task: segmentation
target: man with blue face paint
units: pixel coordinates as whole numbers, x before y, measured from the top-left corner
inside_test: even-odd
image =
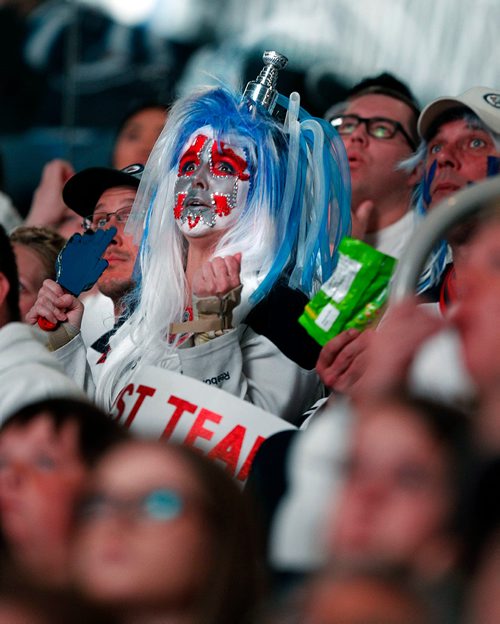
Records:
[[[430,210],[440,201],[469,184],[485,178],[498,172],[498,160],[500,156],[500,91],[486,87],[473,87],[460,96],[454,97],[442,97],[432,102],[423,110],[418,123],[418,131],[423,141],[419,149],[419,154],[425,165],[425,172],[427,180],[427,193],[426,202]],[[433,167],[432,179],[429,178]]]
[[[423,167],[424,174],[418,206],[422,215],[456,192],[487,177],[500,174],[500,91],[487,87],[474,87],[456,97],[440,97],[425,107],[418,121],[418,129],[422,142],[414,159],[408,165]],[[430,300],[439,302],[443,313],[453,297],[455,274],[452,263],[445,266],[447,259],[445,242],[437,249],[421,279],[419,290]],[[447,241],[456,260],[474,231],[475,219],[458,225],[449,233]]]

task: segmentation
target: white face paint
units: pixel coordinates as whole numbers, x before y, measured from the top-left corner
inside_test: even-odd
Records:
[[[239,147],[216,141],[210,128],[206,127],[201,129],[189,139],[184,147],[180,158],[175,189],[174,217],[183,234],[188,237],[199,237],[209,232],[226,230],[239,218],[245,206],[248,194],[250,176],[245,151]]]

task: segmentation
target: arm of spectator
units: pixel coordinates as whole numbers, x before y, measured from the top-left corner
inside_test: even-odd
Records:
[[[410,367],[416,354],[423,342],[446,326],[448,322],[441,318],[428,312],[418,305],[414,298],[410,298],[389,308],[376,330],[372,334],[364,353],[364,373],[351,388],[351,394],[356,400],[384,398],[398,392],[407,385],[407,379]]]
[[[40,182],[34,193],[30,210],[24,223],[29,226],[42,227],[48,227],[56,230],[60,224],[64,219],[66,214],[70,209],[63,203],[62,192],[63,188],[68,179],[74,175],[74,170],[71,164],[64,160],[56,159],[49,162],[44,166]],[[71,211],[71,215],[75,214]]]
[[[349,394],[352,387],[360,378],[366,370],[366,350],[375,330],[368,329],[362,332],[355,329],[349,329],[341,333],[329,341],[322,349],[316,365],[316,370],[321,380],[326,387],[337,392]]]
[[[67,322],[75,328],[79,330],[81,326],[81,321],[83,314],[84,306],[78,298],[64,291],[62,287],[55,281],[48,279],[44,281],[34,305],[26,315],[26,321],[31,324],[36,324],[39,316],[40,316],[55,324]]]

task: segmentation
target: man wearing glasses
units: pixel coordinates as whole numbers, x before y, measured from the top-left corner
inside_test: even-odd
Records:
[[[132,274],[137,254],[137,247],[130,236],[124,233],[124,229],[134,201],[144,166],[136,164],[121,170],[99,167],[85,169],[68,180],[63,190],[63,200],[71,209],[82,217],[84,230],[95,230],[112,226],[117,227],[117,233],[102,257],[109,263],[107,268],[97,282],[98,290],[113,301],[115,317],[118,318],[122,312],[122,297],[129,292],[133,284]]]
[[[114,315],[109,320],[107,331],[98,332],[99,337],[88,349],[87,356],[91,366],[104,360],[107,352],[109,339],[119,325],[124,308],[123,299],[133,287],[133,271],[138,250],[133,238],[125,233],[124,229],[134,201],[144,167],[136,163],[121,170],[101,167],[94,167],[83,170],[69,179],[63,189],[63,198],[66,205],[83,218],[83,230],[94,230],[114,226],[118,232],[102,256],[109,264],[97,282],[98,291],[112,300]],[[39,292],[37,301],[27,317],[28,322],[36,322],[38,313],[53,320],[49,312],[55,309],[51,302],[61,295],[61,286],[47,279]],[[82,316],[100,312],[96,310],[90,310],[77,298],[70,295],[72,299],[70,306],[66,311],[68,323],[79,331],[82,326]],[[58,358],[65,350],[75,355],[78,346],[84,354],[82,334],[78,334],[72,341],[58,349]],[[81,365],[85,367],[85,358],[81,358]]]
[[[411,92],[401,83],[389,74],[383,74],[377,77],[366,79],[351,89],[345,102],[336,105],[327,112],[326,117],[338,131],[343,140],[348,156],[351,174],[352,194],[353,236],[361,239],[385,253],[400,257],[415,227],[414,214],[410,209],[412,189],[417,180],[416,176],[398,168],[398,164],[412,154],[418,145],[417,122],[419,110]]]

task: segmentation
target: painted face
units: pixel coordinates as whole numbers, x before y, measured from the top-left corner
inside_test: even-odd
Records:
[[[222,231],[230,227],[242,212],[247,199],[250,177],[245,153],[242,148],[229,145],[203,134],[198,134],[195,138],[189,140],[180,158],[175,190],[174,216],[182,232],[189,237],[199,237],[211,231]]]
[[[465,118],[444,123],[438,130],[435,136],[429,141],[427,155],[426,176],[435,160],[437,163],[435,173],[430,188],[430,194],[432,199],[431,208],[450,195],[458,191],[471,183],[484,179],[487,175],[488,156],[499,156],[491,135],[484,130],[472,127]]]

